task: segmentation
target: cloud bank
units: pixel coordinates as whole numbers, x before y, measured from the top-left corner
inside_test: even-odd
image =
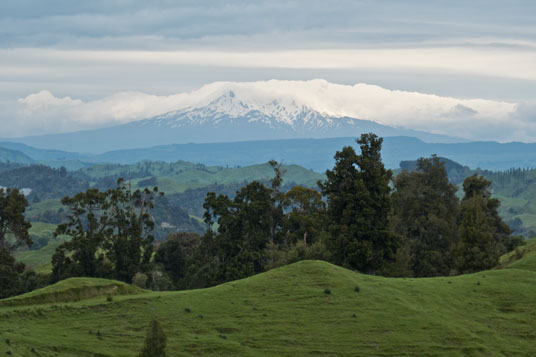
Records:
[[[353,85],[332,84],[324,80],[298,81],[286,81],[273,80],[257,82],[217,82],[206,85],[197,90],[166,96],[151,95],[139,92],[125,92],[90,101],[85,101],[68,97],[57,97],[48,91],[42,91],[19,99],[9,106],[14,125],[5,126],[1,133],[11,137],[89,129],[131,122],[147,118],[175,110],[202,107],[231,90],[243,102],[258,105],[279,101],[287,105],[303,105],[324,114],[339,117],[346,116],[374,121],[387,125],[467,138],[472,140],[523,141],[536,141],[536,105],[529,103],[517,103],[477,99],[460,99],[406,91],[390,90],[377,86],[360,83]]]

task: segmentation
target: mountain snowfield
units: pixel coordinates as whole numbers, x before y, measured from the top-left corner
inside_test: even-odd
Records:
[[[120,93],[102,99],[86,102],[68,97],[58,98],[46,90],[18,100],[19,114],[24,116],[26,122],[32,122],[32,117],[40,115],[36,126],[47,124],[39,133],[67,132],[84,129],[92,129],[144,120],[145,126],[150,121],[154,124],[175,128],[190,125],[221,125],[225,122],[232,123],[245,122],[297,131],[306,128],[317,130],[355,125],[354,119],[367,120],[392,127],[417,130],[472,139],[489,139],[508,140],[508,137],[495,138],[498,133],[506,134],[502,127],[507,124],[512,128],[521,130],[522,125],[516,125],[516,112],[519,104],[481,99],[460,99],[420,93],[386,89],[378,86],[360,83],[353,85],[334,84],[320,79],[305,81],[292,81],[274,80],[254,82],[215,82],[204,86],[197,90],[166,96],[158,96],[135,92]],[[54,125],[48,125],[50,121],[55,121]]]

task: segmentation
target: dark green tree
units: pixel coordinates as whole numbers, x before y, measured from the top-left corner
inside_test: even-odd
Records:
[[[111,277],[124,281],[129,282],[142,265],[148,263],[152,255],[152,246],[153,238],[150,233],[154,224],[149,213],[150,209],[154,206],[153,201],[158,192],[156,187],[151,191],[147,189],[132,192],[122,179],[118,179],[116,188],[101,193],[98,189],[89,189],[72,197],[66,197],[61,202],[69,208],[68,222],[58,225],[55,235],[68,235],[72,238],[58,247],[52,259],[53,267],[53,281],[72,276],[93,276]]]
[[[488,219],[484,210],[484,205],[483,198],[479,195],[475,195],[468,199],[464,200],[462,203],[463,218],[459,230],[459,241],[456,250],[456,264],[457,270],[461,273],[470,273],[479,271],[489,269],[497,265],[499,256],[494,240],[489,228]]]
[[[24,195],[14,188],[0,188],[0,247],[5,247],[9,249],[13,249],[23,245],[31,246],[32,242],[28,231],[31,227],[30,223],[26,221],[24,215],[26,207],[28,203]],[[16,241],[12,244],[7,241],[7,234],[12,234]]]
[[[461,201],[469,200],[474,197],[478,196],[482,199],[481,202],[488,221],[488,229],[492,236],[499,254],[504,254],[510,249],[515,248],[515,244],[512,246],[512,232],[509,226],[503,221],[498,212],[500,205],[499,199],[491,197],[491,182],[478,174],[474,174],[473,176],[468,177],[464,180],[463,187],[465,195]]]
[[[335,155],[335,165],[333,170],[326,170],[327,181],[319,184],[323,194],[327,197],[330,239],[328,246],[332,252],[335,263],[372,274],[386,262],[393,258],[398,246],[398,237],[389,231],[389,213],[391,208],[390,189],[389,182],[393,172],[386,170],[381,160],[381,152],[382,139],[373,134],[363,134],[357,142],[361,150],[361,154],[357,155],[352,147],[347,146]]]
[[[299,241],[303,241],[305,245],[313,243],[322,236],[326,228],[327,223],[326,204],[323,202],[321,194],[317,191],[312,189],[300,186],[295,186],[285,193],[282,199],[282,205],[286,213],[284,217],[283,231],[285,231],[286,244],[295,244]]]
[[[66,197],[62,199],[62,204],[66,205],[69,209],[68,222],[58,225],[54,235],[67,235],[72,238],[58,247],[52,258],[53,270],[53,281],[57,281],[70,276],[85,276],[94,277],[99,275],[97,273],[99,261],[98,252],[104,241],[106,228],[111,224],[105,208],[106,202],[107,194],[96,189],[89,189],[85,192],[79,193],[72,197]]]
[[[263,256],[263,251],[266,245],[272,238],[273,219],[272,190],[255,181],[241,188],[232,200],[225,195],[217,196],[213,193],[208,193],[204,205],[205,211],[205,222],[210,226],[218,223],[217,235],[209,231],[203,241],[207,251],[213,250],[220,263],[221,271],[220,281],[229,281],[249,276],[264,271]]]
[[[491,268],[497,264],[499,256],[505,252],[511,238],[510,228],[503,222],[498,213],[500,202],[497,198],[491,198],[491,182],[476,174],[465,179],[463,186],[465,194],[462,200],[460,212],[460,239],[456,251],[457,270],[462,273],[474,272]]]
[[[153,252],[153,244],[154,238],[151,233],[155,226],[149,211],[154,207],[154,199],[159,194],[157,188],[132,191],[130,187],[123,180],[119,178],[116,188],[107,191],[107,202],[105,207],[109,223],[105,230],[105,238],[103,246],[109,260],[114,265],[115,278],[129,283],[134,275],[139,271],[141,266],[149,262]]]
[[[157,320],[153,319],[150,323],[144,343],[141,351],[139,355],[141,357],[166,357],[166,350],[167,338],[162,328]]]
[[[444,164],[439,158],[434,156],[430,158],[420,158],[417,162],[416,170],[410,172],[405,170],[394,179],[392,228],[395,233],[402,237],[402,248],[397,257],[398,269],[412,271],[414,276],[420,277],[448,275],[454,266],[452,251],[457,241],[457,223],[458,199],[455,194],[457,190],[456,186],[450,183]],[[400,264],[403,259],[408,266],[404,269]]]
[[[160,245],[155,255],[154,260],[155,264],[161,264],[166,272],[171,276],[175,284],[185,276],[187,266],[186,257],[183,251],[181,241],[176,238],[168,239],[164,243]]]
[[[15,295],[19,292],[19,276],[24,270],[24,264],[20,263],[16,263],[14,258],[11,256],[10,251],[6,247],[0,246],[0,299],[6,298]]]

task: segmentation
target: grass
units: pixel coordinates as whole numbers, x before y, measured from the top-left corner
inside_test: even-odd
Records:
[[[144,290],[122,282],[112,280],[95,278],[71,278],[59,282],[53,285],[11,298],[0,300],[0,306],[12,306],[31,305],[78,301],[104,295],[111,296],[111,295],[138,294],[144,292]]]
[[[520,269],[534,271],[536,272],[536,240],[532,239],[525,246],[519,247],[517,249],[502,256],[499,263],[499,267],[507,269]]]
[[[30,268],[39,273],[49,273],[51,270],[51,260],[56,248],[68,238],[65,236],[60,236],[56,238],[53,237],[53,233],[56,229],[56,225],[39,222],[32,222],[32,226],[29,233],[34,240],[39,237],[44,237],[48,239],[48,244],[45,246],[37,250],[24,250],[16,251],[15,256],[16,260],[22,262]]]
[[[140,183],[152,176],[156,177],[156,184],[162,192],[169,194],[176,193],[181,193],[188,189],[194,189],[217,183],[222,184],[240,183],[246,181],[250,182],[254,180],[267,180],[274,177],[274,171],[267,163],[242,167],[228,168],[217,166],[208,166],[181,161],[173,163],[154,162],[140,163],[132,165],[97,165],[79,170],[84,174],[95,180],[110,175],[123,175],[128,179],[129,173],[135,174],[138,178],[142,172],[144,177],[130,180],[137,187],[141,187]],[[285,183],[293,182],[305,186],[316,187],[316,181],[325,179],[324,174],[314,172],[297,165],[283,165]]]
[[[397,279],[363,275],[321,261],[303,261],[249,278],[202,290],[116,295],[109,303],[105,294],[74,302],[10,307],[0,307],[0,342],[9,339],[10,345],[0,344],[0,355],[10,349],[17,356],[33,356],[32,348],[41,356],[133,356],[140,350],[148,323],[153,317],[158,319],[167,335],[169,355],[293,355],[317,354],[322,355],[470,355],[475,356],[508,355],[536,355],[536,283],[536,271],[513,267],[461,276],[419,279]],[[519,260],[518,264],[535,255],[532,251]],[[61,285],[48,287],[57,292],[66,289]],[[34,292],[34,298],[44,292]]]

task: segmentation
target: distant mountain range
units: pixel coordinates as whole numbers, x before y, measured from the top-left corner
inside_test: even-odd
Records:
[[[343,137],[341,138],[269,140],[225,143],[160,145],[155,147],[111,151],[97,155],[38,149],[20,143],[0,142],[0,148],[7,148],[0,151],[0,162],[42,163],[55,167],[65,166],[69,169],[74,170],[97,163],[117,163],[128,164],[143,161],[158,161],[173,162],[180,160],[202,163],[207,165],[234,166],[238,165],[243,166],[266,162],[273,159],[290,164],[297,164],[306,168],[321,172],[333,166],[333,157],[336,151],[347,145],[356,147],[355,137]],[[455,143],[427,143],[414,137],[385,137],[383,146],[382,156],[387,168],[398,168],[401,161],[427,157],[433,154],[448,158],[473,169],[504,170],[515,167],[536,168],[536,144],[484,142]]]

